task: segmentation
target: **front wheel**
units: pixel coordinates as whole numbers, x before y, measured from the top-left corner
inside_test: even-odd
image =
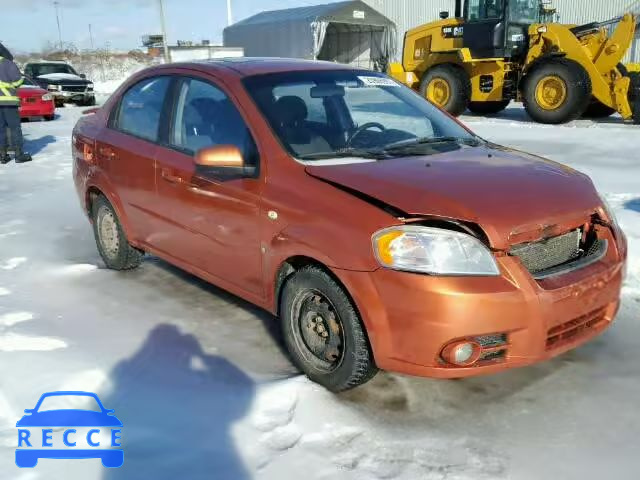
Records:
[[[305,267],[293,274],[285,283],[280,305],[280,311],[284,340],[294,363],[312,380],[335,392],[347,390],[363,384],[374,377],[377,371],[364,327],[350,299],[340,285],[323,270],[317,267]]]
[[[454,116],[460,116],[467,108],[471,95],[471,86],[468,74],[461,68],[455,65],[449,64],[438,65],[428,70],[423,76],[420,87],[420,91],[425,98]]]
[[[142,261],[144,253],[130,245],[114,208],[104,196],[97,196],[92,205],[92,215],[94,234],[99,252],[106,266],[111,269],[118,270],[129,270],[138,267]]]
[[[591,81],[588,74],[582,66],[570,60],[562,59],[545,60],[534,67],[524,78],[523,93],[524,106],[528,114],[537,122],[549,124],[558,124],[571,121],[581,116],[585,111],[591,99],[592,93]]]

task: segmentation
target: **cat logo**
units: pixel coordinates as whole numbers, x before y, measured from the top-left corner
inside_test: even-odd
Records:
[[[463,28],[464,27],[460,26],[451,27],[453,26],[442,27],[442,34],[444,38],[461,38],[463,35]]]

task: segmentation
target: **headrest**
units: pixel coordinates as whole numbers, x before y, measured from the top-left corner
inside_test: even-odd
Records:
[[[308,112],[307,106],[302,98],[295,96],[283,96],[276,101],[274,108],[276,116],[283,125],[291,125],[303,121],[307,118]]]

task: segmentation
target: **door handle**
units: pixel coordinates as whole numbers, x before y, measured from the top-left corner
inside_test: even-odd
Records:
[[[183,183],[183,179],[180,176],[172,174],[169,170],[162,170],[161,175],[163,180],[164,180],[171,183],[179,184]]]

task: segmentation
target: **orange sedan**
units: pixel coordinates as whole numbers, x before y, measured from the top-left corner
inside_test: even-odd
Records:
[[[133,76],[99,109],[79,120],[73,134],[74,176],[82,207],[92,222],[98,248],[106,266],[121,271],[139,266],[145,253],[153,254],[278,315],[291,358],[311,379],[336,392],[351,388],[370,380],[378,368],[415,375],[448,378],[486,374],[547,359],[588,341],[610,325],[618,308],[626,257],[626,239],[588,177],[561,164],[489,143],[411,91],[382,74],[329,63],[251,58],[152,67]]]

